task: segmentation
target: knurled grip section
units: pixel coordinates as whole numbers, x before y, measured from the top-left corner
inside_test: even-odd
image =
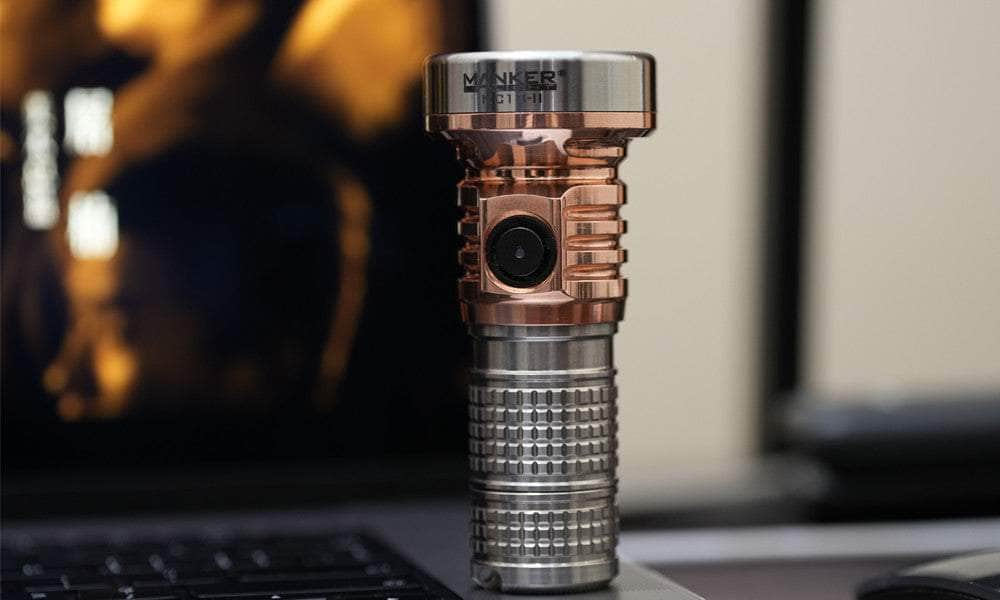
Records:
[[[604,486],[613,484],[617,446],[616,387],[609,385],[546,389],[518,389],[471,385],[469,389],[469,461],[474,480],[492,488],[532,487],[566,488]]]
[[[469,394],[469,459],[472,502],[471,533],[474,579],[482,585],[495,589],[565,591],[603,585],[617,573],[616,553],[618,518],[615,501],[617,453],[617,394],[611,357],[613,324],[551,327],[473,327],[475,358]]]
[[[524,498],[511,498],[508,494],[495,493],[478,496],[472,510],[472,541],[474,555],[507,562],[561,563],[569,561],[604,559],[613,554],[617,543],[618,517],[611,490],[606,493],[549,495],[534,501]]]
[[[601,586],[617,573],[618,514],[615,499],[615,473],[617,448],[616,389],[610,382],[606,385],[527,389],[472,385],[469,391],[469,452],[472,507],[470,534],[473,557],[473,578],[482,585],[496,589],[565,591]]]

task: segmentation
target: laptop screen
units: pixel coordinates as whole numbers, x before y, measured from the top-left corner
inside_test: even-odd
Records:
[[[214,2],[187,0],[165,7],[156,2],[16,3],[5,14],[2,171],[2,457],[5,476],[47,467],[176,465],[212,461],[271,461],[462,452],[465,416],[462,374],[466,344],[455,296],[456,250],[453,152],[424,135],[419,106],[421,62],[430,53],[475,48],[475,7],[460,2]]]

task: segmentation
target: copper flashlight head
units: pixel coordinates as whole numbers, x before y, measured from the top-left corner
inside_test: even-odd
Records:
[[[619,271],[626,255],[619,242],[626,225],[618,214],[626,192],[616,173],[629,139],[647,134],[654,126],[654,61],[648,54],[616,52],[518,51],[435,55],[426,62],[424,96],[427,129],[454,143],[467,174],[458,187],[458,202],[464,213],[458,226],[465,243],[458,254],[463,270],[458,286],[463,315],[473,339],[474,356],[469,395],[472,510],[472,577],[480,586],[514,592],[568,592],[603,587],[615,576],[618,523],[616,504],[617,429],[612,337],[623,315],[626,284]]]

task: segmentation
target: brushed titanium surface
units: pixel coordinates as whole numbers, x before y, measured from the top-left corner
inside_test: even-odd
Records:
[[[517,112],[648,112],[655,111],[653,58],[647,54],[634,52],[568,51],[494,51],[436,55],[429,58],[426,65],[425,94],[425,114]]]
[[[474,342],[474,365],[469,395],[470,432],[469,455],[471,473],[473,577],[477,583],[489,589],[571,591],[603,586],[617,574],[618,513],[615,501],[617,429],[612,341],[616,323],[589,325],[551,326],[470,326]]]

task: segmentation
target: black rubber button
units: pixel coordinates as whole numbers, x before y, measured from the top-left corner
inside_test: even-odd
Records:
[[[552,272],[555,262],[556,250],[554,237],[548,225],[539,219],[523,216],[515,216],[502,221],[494,227],[487,244],[487,257],[489,266],[493,272],[503,283],[516,287],[532,287],[545,280]]]

